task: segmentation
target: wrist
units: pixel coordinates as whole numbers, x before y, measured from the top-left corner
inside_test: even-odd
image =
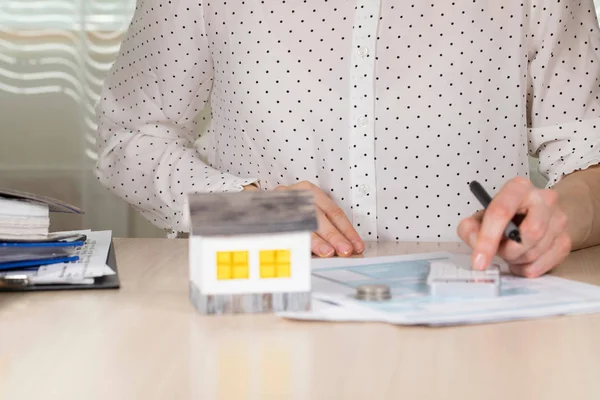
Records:
[[[257,183],[254,182],[247,185],[243,186],[242,187],[242,191],[255,191],[260,190],[260,189]]]
[[[552,188],[557,192],[558,196],[557,204],[567,217],[567,231],[572,243],[572,250],[577,250],[588,246],[593,228],[594,214],[594,206],[589,187],[585,183],[578,180],[568,180],[565,178]]]

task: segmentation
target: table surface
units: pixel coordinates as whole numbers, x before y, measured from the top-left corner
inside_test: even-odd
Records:
[[[327,323],[291,321],[271,315],[203,316],[195,312],[188,299],[187,241],[183,239],[114,239],[122,286],[120,290],[0,294],[0,399],[395,399],[600,399],[600,314],[564,317],[471,326],[434,328],[424,327],[404,327],[375,323]],[[600,285],[600,247],[575,252],[555,271],[556,275]],[[462,244],[405,243],[368,243],[366,255],[370,256],[438,251],[468,251]]]

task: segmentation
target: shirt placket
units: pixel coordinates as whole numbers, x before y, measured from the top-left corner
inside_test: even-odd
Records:
[[[350,169],[351,191],[353,203],[352,214],[354,227],[364,240],[377,239],[377,203],[375,153],[375,116],[374,111],[375,55],[380,6],[380,1],[364,0],[356,0],[356,6],[352,40],[350,95],[351,102],[349,115],[350,135]]]

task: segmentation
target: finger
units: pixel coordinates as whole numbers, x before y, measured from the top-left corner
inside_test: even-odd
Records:
[[[538,194],[536,202],[535,189],[529,181],[523,178],[515,178],[507,183],[490,203],[487,208],[484,214],[481,228],[473,254],[473,266],[477,269],[485,269],[496,253],[504,236],[504,232],[508,224],[519,210],[528,210],[532,205],[528,203],[543,203]]]
[[[534,278],[542,275],[558,265],[569,255],[572,247],[571,241],[567,233],[564,232],[554,240],[551,244],[548,251],[544,253],[532,263],[519,265],[509,265],[510,269],[513,273],[513,274],[529,278]]]
[[[460,222],[457,231],[458,236],[472,248],[475,246],[477,240],[477,236],[480,230],[482,218],[483,218],[484,210],[480,210],[468,218],[465,219]]]
[[[315,195],[316,205],[324,212],[328,219],[337,229],[351,244],[355,252],[360,253],[364,251],[364,243],[363,241],[342,209],[330,198],[317,188]]]
[[[342,209],[328,196],[317,186],[309,182],[303,182],[294,186],[299,188],[311,190],[313,192],[316,206],[322,210],[333,225],[347,240],[351,245],[355,253],[363,253],[365,245],[363,241]]]
[[[346,256],[351,255],[353,251],[353,247],[331,222],[322,210],[318,209],[316,211],[318,223],[318,228],[316,233],[330,245],[335,249],[337,254],[341,256]]]
[[[351,244],[353,252],[360,253],[364,251],[365,246],[363,241],[342,209],[332,202],[328,209],[326,205],[320,209],[324,212],[328,219],[347,240]]]
[[[551,218],[545,235],[538,243],[516,258],[504,257],[501,253],[501,257],[513,264],[530,264],[536,260],[547,251],[558,236],[565,232],[566,226],[566,215],[560,210],[556,209]]]
[[[558,236],[556,232],[547,232],[545,236],[534,246],[526,251],[523,251],[523,247],[519,244],[511,240],[505,241],[499,248],[498,255],[510,265],[524,265],[532,263],[549,250]]]
[[[334,255],[335,249],[319,236],[313,232],[311,234],[311,248],[313,253],[318,256],[323,257],[330,257]]]
[[[341,256],[345,256],[350,255],[353,251],[360,252],[364,251],[364,245],[357,232],[352,245],[333,223],[328,215],[322,209],[324,205],[329,207],[329,212],[331,216],[339,221],[341,217],[345,218],[353,231],[351,224],[341,209],[327,196],[317,187],[311,183],[306,181],[298,184],[287,186],[278,186],[273,191],[298,190],[310,190],[315,198],[316,212],[318,223],[318,227],[315,238],[313,235],[313,253],[328,257],[330,252],[336,252]]]
[[[552,210],[542,201],[537,205],[530,207],[525,218],[519,227],[521,243],[510,240],[506,240],[498,251],[506,261],[515,260],[536,247],[541,246],[548,246],[553,239],[558,235],[558,231],[549,235],[548,231],[550,228],[550,221],[552,217]]]
[[[556,192],[551,190],[538,190],[537,193],[541,198],[546,207],[532,207],[519,227],[520,235],[522,240],[520,244],[510,240],[505,240],[501,245],[498,251],[498,255],[508,262],[515,263],[523,263],[522,260],[526,258],[530,260],[528,263],[539,256],[541,252],[546,250],[554,238],[560,234],[566,227],[566,215],[556,206],[557,198]],[[550,217],[544,214],[546,210]],[[535,226],[541,221],[541,226]],[[540,234],[544,236],[538,240]]]

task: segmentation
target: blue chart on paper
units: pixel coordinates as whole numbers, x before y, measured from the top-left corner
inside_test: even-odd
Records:
[[[313,276],[353,289],[364,284],[384,284],[390,287],[392,297],[392,301],[366,303],[365,306],[382,311],[393,313],[400,313],[413,311],[437,304],[441,304],[473,302],[473,299],[435,299],[429,296],[429,289],[427,283],[427,278],[429,271],[429,265],[430,261],[448,259],[445,257],[416,260],[402,260],[387,262],[347,266],[319,268],[313,271]],[[510,279],[503,278],[500,297],[512,297],[536,294],[539,292],[533,288],[524,286],[517,283],[513,284]]]
[[[436,260],[448,260],[463,265],[470,263],[470,254],[438,252],[383,257],[361,258],[316,259],[312,264],[312,289],[315,306],[312,310],[295,312],[280,312],[279,315],[289,318],[305,320],[336,321],[359,321],[382,322],[403,325],[446,325],[482,323],[586,313],[600,312],[600,286],[593,285],[548,275],[534,279],[520,278],[510,274],[505,264],[499,261],[501,272],[500,296],[486,298],[434,298],[430,296],[427,281],[430,262]],[[381,302],[355,299],[356,289],[361,284],[384,284],[390,287],[392,298]]]

